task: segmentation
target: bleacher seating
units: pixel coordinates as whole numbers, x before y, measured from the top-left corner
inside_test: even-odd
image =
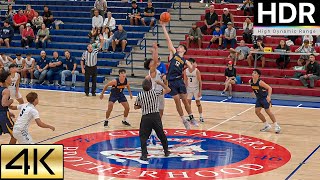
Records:
[[[93,7],[94,1],[79,1],[57,0],[16,0],[13,6],[14,9],[25,9],[26,4],[30,4],[33,9],[39,11],[40,15],[43,13],[43,6],[47,5],[52,12],[55,20],[60,20],[65,24],[61,24],[58,29],[50,29],[51,42],[48,45],[46,51],[48,56],[52,55],[53,51],[57,51],[61,57],[66,49],[70,50],[72,55],[76,57],[80,69],[80,58],[82,54],[86,49],[87,45],[90,41],[87,35],[92,28],[91,24],[92,20],[90,16],[90,11]],[[122,24],[124,27],[128,34],[128,44],[125,52],[129,53],[132,49],[132,47],[138,44],[139,40],[143,38],[145,33],[149,31],[151,27],[135,26],[130,26],[129,20],[126,20],[127,12],[131,5],[130,3],[118,1],[108,1],[108,11],[112,12],[117,24]],[[98,65],[98,82],[101,83],[104,81],[106,75],[110,75],[112,71],[112,67],[116,67],[119,63],[119,62],[125,58],[125,54],[119,53],[99,53],[98,58],[99,58]],[[0,51],[5,53],[13,57],[18,51],[24,55],[27,53],[31,53],[38,60],[41,49],[36,50],[34,45],[29,49],[24,49],[20,47],[21,45],[20,41],[21,37],[19,33],[15,31],[15,35],[11,44],[11,48],[0,48]],[[166,2],[154,2],[153,4],[155,8],[157,18],[163,12],[170,8],[172,3]],[[143,12],[143,8],[147,6],[146,2],[141,3],[137,2]],[[4,9],[0,11],[1,19],[3,21],[6,10]],[[76,81],[84,81],[84,76],[80,75]]]
[[[315,84],[316,88],[310,89],[303,87],[300,81],[292,78],[295,72],[292,67],[297,65],[297,61],[300,55],[290,56],[291,61],[286,69],[278,69],[275,61],[280,55],[265,55],[266,59],[266,67],[260,69],[262,72],[262,79],[273,87],[273,93],[278,94],[284,94],[308,96],[320,96],[320,81],[318,80]],[[224,71],[229,60],[231,60],[226,57],[230,54],[228,50],[201,49],[193,49],[198,46],[195,44],[191,44],[185,57],[188,58],[192,57],[197,61],[199,70],[202,72],[203,85],[203,89],[208,90],[216,90],[221,91],[225,88],[223,84],[225,80]],[[236,63],[237,74],[241,76],[243,84],[238,84],[233,86],[233,91],[244,92],[252,92],[251,88],[248,83],[252,73],[253,68],[249,68],[247,61],[243,60]],[[243,11],[236,11],[238,4],[215,4],[215,10],[218,14],[219,18],[222,13],[222,9],[226,7],[229,8],[230,12],[234,14],[235,25],[237,28],[237,37],[238,43],[242,38],[243,31],[242,26],[246,16],[243,16]],[[274,50],[278,45],[281,40],[287,40],[287,38],[281,37],[265,37],[264,42],[266,47],[272,47]],[[211,35],[204,35],[202,41],[202,48],[207,48],[209,42],[212,37]],[[196,22],[199,28],[204,24],[204,18],[205,10],[201,17],[201,21]],[[289,47],[293,53],[300,45],[295,45]],[[218,44],[213,44],[210,48],[218,48]],[[320,47],[316,47],[315,50],[320,53]],[[257,64],[259,68],[262,64],[259,60]],[[320,56],[316,56],[316,60],[320,61]],[[182,41],[181,44],[186,44],[186,41]],[[247,44],[247,46],[252,47],[252,44]],[[187,39],[188,35],[186,35],[185,40]]]

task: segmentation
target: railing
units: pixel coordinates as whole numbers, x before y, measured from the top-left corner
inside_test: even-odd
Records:
[[[157,23],[152,29],[152,34],[153,36],[157,35],[157,44],[159,44],[159,26]],[[156,33],[155,31],[156,29]]]
[[[128,55],[127,54],[125,58],[126,62],[126,66],[127,65],[131,64],[131,76],[134,77],[133,66],[133,55],[131,51]],[[131,58],[129,61],[129,56]]]
[[[146,60],[147,48],[147,40],[148,39],[144,38],[140,41],[139,46],[141,51],[142,50],[144,49],[144,54]],[[144,41],[144,47],[142,44]]]

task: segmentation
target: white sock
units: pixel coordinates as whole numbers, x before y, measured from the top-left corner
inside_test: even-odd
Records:
[[[184,116],[180,116],[183,122],[186,121],[185,117]]]
[[[277,122],[274,123],[275,126],[279,126]]]
[[[126,118],[125,116],[123,121],[127,121],[127,116]]]
[[[266,125],[264,126],[269,126],[269,123],[267,122],[263,123]]]
[[[199,113],[200,118],[202,118],[202,113]]]

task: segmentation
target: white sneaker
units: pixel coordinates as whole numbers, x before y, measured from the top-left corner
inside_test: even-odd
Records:
[[[278,134],[281,132],[281,128],[278,124],[278,126],[275,126],[275,133]]]
[[[196,118],[194,118],[190,120],[191,124],[194,126],[198,127],[199,126],[196,120],[194,119]]]
[[[267,125],[263,127],[265,128],[260,129],[261,132],[266,132],[270,130],[272,128],[270,124]]]
[[[200,0],[199,3],[203,3],[203,0]]]
[[[184,120],[183,123],[186,129],[189,130],[190,129],[190,125],[188,121],[186,120]]]

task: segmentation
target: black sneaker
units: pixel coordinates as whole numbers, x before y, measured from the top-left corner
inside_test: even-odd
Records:
[[[104,127],[108,127],[108,121],[104,121]]]
[[[96,94],[94,93],[92,93],[92,96],[96,96]]]
[[[169,151],[167,151],[163,154],[166,154],[163,156],[167,157],[172,153]]]
[[[131,124],[126,121],[122,121],[122,124],[127,126],[131,126]]]
[[[89,96],[89,93],[87,93],[84,95]]]
[[[143,155],[140,157],[140,160],[147,161],[148,161],[148,160],[147,156]]]
[[[75,89],[75,84],[72,84],[71,87],[73,89]]]

